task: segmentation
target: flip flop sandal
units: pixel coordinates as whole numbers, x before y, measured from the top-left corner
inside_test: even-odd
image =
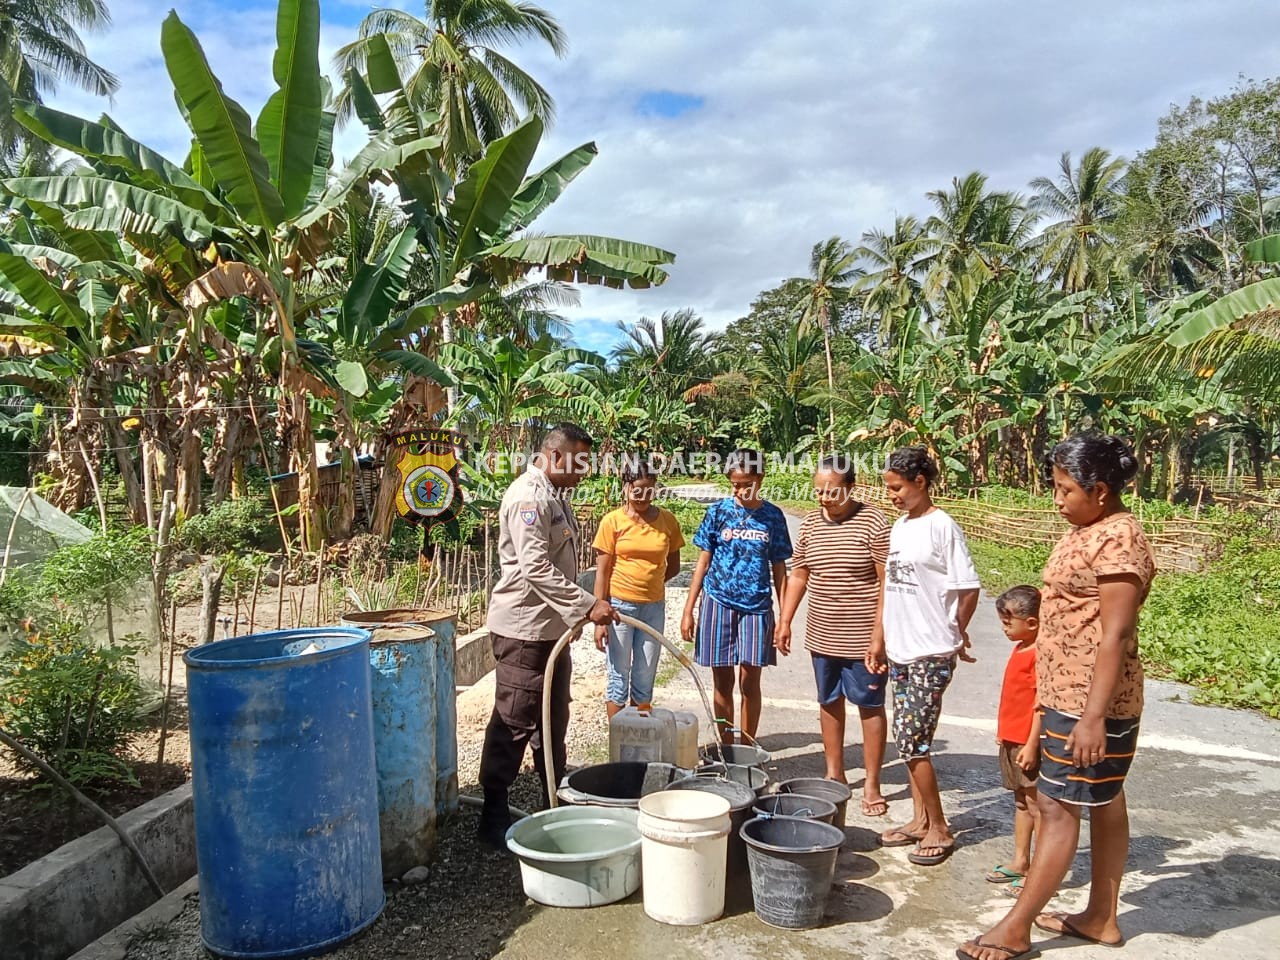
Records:
[[[1034,946],[1022,951],[996,944],[987,943],[978,938],[969,942],[977,949],[997,950],[1007,955],[1007,960],[1024,960],[1034,956],[1038,956],[1038,952]],[[956,950],[957,960],[977,960],[976,956],[965,951],[963,946]]]
[[[1012,898],[1018,898],[1022,892],[1024,885],[1024,879],[1016,879],[1010,883],[1007,887],[1003,888],[1003,893]]]
[[[879,838],[880,846],[885,848],[902,847],[917,845],[923,837],[910,834],[898,829],[894,829],[881,834]],[[886,839],[886,837],[894,837],[894,839]]]
[[[1125,939],[1114,942],[1103,941],[1080,930],[1072,924],[1066,914],[1058,913],[1052,913],[1045,916],[1056,921],[1062,926],[1059,930],[1041,923],[1038,917],[1033,922],[1036,928],[1053,935],[1074,938],[1090,944],[1113,948],[1123,947]]]
[[[888,811],[888,802],[883,799],[876,801],[868,801],[864,799],[861,802],[862,815],[869,817],[878,817],[885,816]]]
[[[985,878],[987,882],[995,884],[1003,884],[1023,880],[1024,874],[1010,869],[1001,864],[994,867],[990,873]]]
[[[930,847],[924,849],[940,849],[941,853],[926,855],[918,852],[921,848],[918,844],[915,850],[907,855],[908,860],[914,864],[922,866],[932,866],[941,864],[951,856],[955,848],[954,844],[943,847]]]

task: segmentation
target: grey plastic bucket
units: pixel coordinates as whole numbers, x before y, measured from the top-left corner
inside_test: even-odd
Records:
[[[821,925],[834,875],[835,863],[844,835],[837,827],[811,820],[789,817],[756,817],[743,825],[741,834],[746,844],[755,911],[763,922],[772,926],[790,929],[808,929]]]
[[[739,832],[742,825],[753,816],[752,807],[757,800],[756,792],[747,785],[731,780],[695,775],[674,782],[666,789],[677,790],[694,790],[711,793],[722,797],[729,801],[731,822],[727,856],[727,865],[731,877],[736,867],[739,871],[746,866],[746,848]]]
[[[726,779],[749,786],[759,796],[769,784],[768,774],[762,768],[738,764],[708,763],[698,767],[695,776]]]
[[[836,806],[836,812],[831,824],[842,829],[846,818],[847,804],[853,793],[848,785],[823,778],[796,778],[780,782],[777,793],[792,793],[825,799]]]
[[[701,756],[704,763],[724,763],[757,767],[763,767],[770,759],[770,754],[762,748],[756,745],[746,744],[712,744],[701,748]]]
[[[753,809],[756,816],[767,817],[786,816],[813,820],[830,825],[837,811],[836,805],[828,800],[797,793],[776,793],[765,795],[757,800]]]

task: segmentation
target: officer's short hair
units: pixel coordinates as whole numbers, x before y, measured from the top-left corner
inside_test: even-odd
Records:
[[[541,446],[541,451],[563,450],[569,445],[580,445],[589,448],[594,447],[594,441],[590,434],[580,426],[566,421],[555,425],[545,436]]]

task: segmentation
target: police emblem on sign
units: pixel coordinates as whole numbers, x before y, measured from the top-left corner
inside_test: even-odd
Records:
[[[395,466],[399,481],[395,502],[398,514],[408,522],[429,527],[446,522],[457,516],[464,502],[458,476],[459,462],[457,452],[464,439],[452,431],[431,429],[410,431],[393,436],[391,449],[399,453]]]

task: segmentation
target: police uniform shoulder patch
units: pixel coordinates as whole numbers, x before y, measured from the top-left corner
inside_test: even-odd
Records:
[[[524,502],[519,505],[519,517],[526,526],[532,526],[536,521],[538,516],[537,511],[536,504],[529,502]]]

